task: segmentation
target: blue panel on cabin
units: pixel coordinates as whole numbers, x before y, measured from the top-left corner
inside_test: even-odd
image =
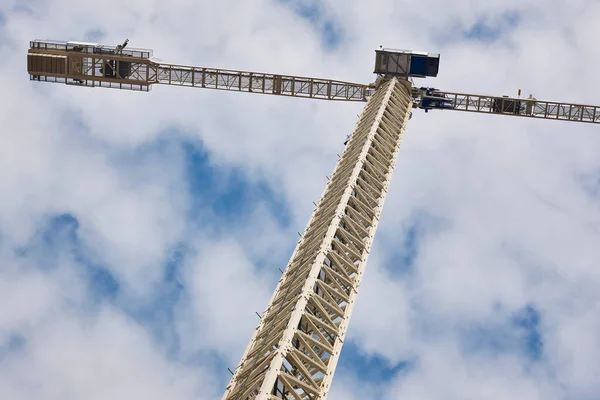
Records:
[[[410,67],[410,75],[418,75],[422,76],[426,75],[427,65],[427,57],[425,56],[419,56],[413,55],[411,56]]]

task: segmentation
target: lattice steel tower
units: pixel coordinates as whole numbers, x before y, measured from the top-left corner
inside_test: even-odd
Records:
[[[45,41],[37,40],[30,43],[28,55],[28,71],[32,80],[65,83],[69,85],[93,87],[97,86],[146,91],[154,84],[164,84],[331,100],[366,101],[366,105],[329,182],[292,256],[225,392],[223,400],[270,399],[325,400],[329,392],[389,185],[404,130],[413,108],[454,110],[580,122],[600,123],[600,108],[595,106],[541,101],[530,96],[526,99],[444,92],[431,88],[412,86],[413,79],[437,76],[440,55],[379,48],[376,52],[375,72],[378,76],[375,83],[367,85],[333,80],[166,64],[153,61],[151,50],[129,49],[126,41],[120,46],[102,46],[94,43]]]

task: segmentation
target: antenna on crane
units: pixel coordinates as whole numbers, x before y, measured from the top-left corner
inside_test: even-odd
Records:
[[[121,54],[123,49],[126,47],[129,41],[129,39],[125,39],[125,40],[122,45],[117,45],[115,49],[115,54]]]
[[[223,400],[325,400],[329,392],[392,175],[403,133],[414,108],[429,110],[451,110],[576,122],[600,123],[600,106],[536,100],[532,95],[522,100],[520,88],[516,98],[448,92],[414,85],[414,78],[437,77],[440,54],[380,48],[375,51],[375,82],[368,84],[276,74],[165,64],[154,58],[151,50],[126,48],[128,40],[116,47],[102,46],[94,43],[46,41],[35,40],[30,43],[27,59],[30,80],[63,83],[70,85],[149,91],[152,85],[159,84],[327,100],[367,102],[353,133],[347,137],[344,150],[309,221],[280,279],[270,302],[263,314],[256,313],[260,321],[247,348],[226,389]]]

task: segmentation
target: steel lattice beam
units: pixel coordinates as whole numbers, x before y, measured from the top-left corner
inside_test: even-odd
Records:
[[[267,308],[224,395],[223,400],[270,399],[325,399],[328,393],[360,285],[391,177],[405,124],[409,117],[412,101],[409,82],[392,79],[382,84],[369,101],[325,190],[282,276]]]
[[[504,115],[509,115],[579,122],[600,123],[600,107],[598,106],[569,103],[547,101],[534,99],[522,99],[503,97],[498,97],[468,94],[445,92],[439,92],[439,93],[452,100],[453,110],[486,113],[500,113]]]
[[[368,85],[333,80],[284,75],[200,67],[165,64],[151,64],[149,79],[151,83],[156,83],[203,88],[288,96],[330,100],[357,101],[366,101],[375,90]]]
[[[152,50],[130,49],[117,50],[114,46],[103,46],[99,47],[79,46],[67,42],[49,41],[31,41],[28,56],[28,71],[32,80],[64,83],[72,85],[92,87],[104,87],[142,91],[149,91],[152,85],[160,84],[288,96],[315,99],[353,101],[365,102],[375,90],[372,85],[317,78],[222,69],[161,63],[151,60]]]
[[[60,82],[72,85],[92,87],[104,87],[142,91],[149,91],[153,84],[162,84],[253,93],[267,94],[316,99],[366,102],[374,94],[376,84],[363,84],[327,79],[180,65],[155,62],[151,59],[152,51],[141,49],[118,49],[113,46],[80,46],[63,41],[31,41],[28,53],[28,71],[32,80],[51,82]],[[413,87],[411,93],[413,106],[428,109],[442,109],[576,122],[600,123],[600,106],[578,104],[531,99],[520,99],[472,94],[446,92],[434,90],[432,97],[424,93],[429,89]],[[390,78],[380,77],[377,84]],[[435,104],[428,107],[425,102]]]

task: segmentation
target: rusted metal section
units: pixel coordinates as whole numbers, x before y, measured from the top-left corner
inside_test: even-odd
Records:
[[[44,41],[31,41],[28,53],[28,72],[32,80],[63,83],[73,85],[91,87],[107,87],[143,91],[148,91],[152,83],[148,78],[148,71],[153,64],[149,58],[152,53],[148,50],[130,49],[125,50],[121,47],[103,46],[91,43]]]
[[[33,75],[45,75],[62,76],[67,74],[67,57],[63,55],[47,54],[28,54],[27,61],[27,68],[29,73]]]

